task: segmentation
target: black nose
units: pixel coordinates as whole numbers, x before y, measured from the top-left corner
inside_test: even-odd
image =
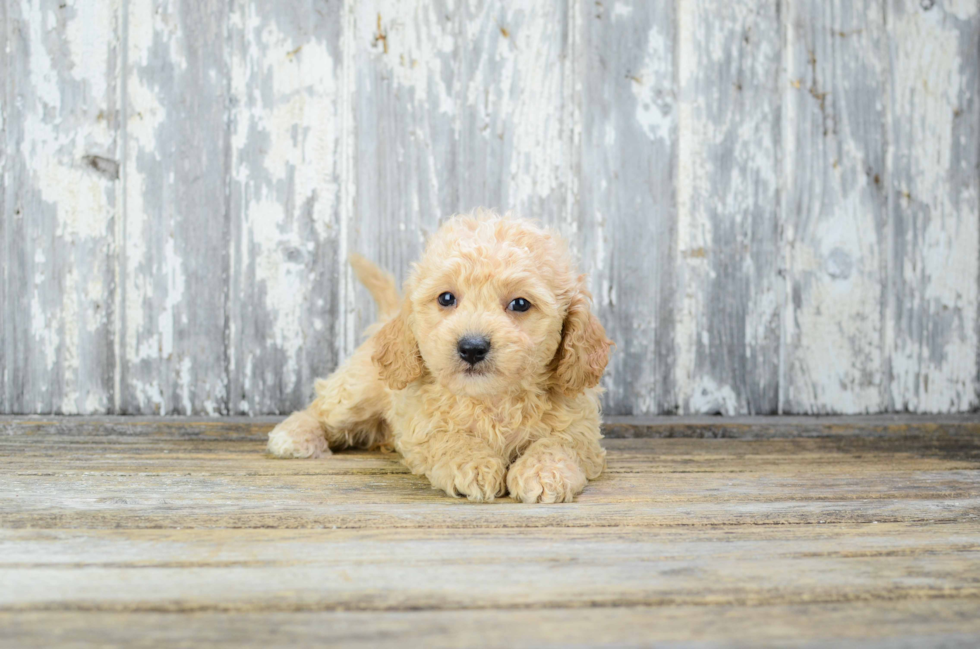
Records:
[[[484,359],[487,355],[491,347],[490,340],[485,337],[479,336],[467,336],[460,339],[458,343],[458,352],[460,357],[466,362],[471,365],[475,365]]]

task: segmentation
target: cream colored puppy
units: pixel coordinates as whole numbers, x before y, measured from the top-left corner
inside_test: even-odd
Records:
[[[590,297],[558,235],[521,220],[482,213],[451,218],[428,242],[423,258],[413,268],[402,303],[391,278],[359,256],[351,260],[357,274],[374,295],[386,320],[337,372],[316,384],[316,398],[306,410],[295,413],[270,432],[268,450],[278,457],[310,458],[338,449],[393,444],[412,473],[426,476],[435,488],[476,501],[490,501],[507,493],[525,503],[569,502],[604,469],[597,385],[605,368],[611,343],[590,308]]]

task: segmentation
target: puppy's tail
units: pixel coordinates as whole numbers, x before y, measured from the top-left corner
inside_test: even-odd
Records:
[[[392,316],[399,311],[400,299],[393,276],[383,270],[356,252],[349,255],[349,262],[361,283],[367,288],[378,305],[381,316],[385,319]]]

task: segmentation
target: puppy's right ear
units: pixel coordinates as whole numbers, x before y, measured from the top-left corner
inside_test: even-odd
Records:
[[[382,327],[375,336],[375,348],[372,359],[378,368],[381,379],[393,390],[403,389],[422,376],[424,366],[419,347],[409,324],[410,304],[406,298],[399,313]]]

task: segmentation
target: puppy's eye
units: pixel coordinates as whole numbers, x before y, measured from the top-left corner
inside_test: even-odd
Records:
[[[516,312],[525,312],[529,310],[532,306],[530,302],[524,298],[516,298],[510,302],[508,306],[508,310]]]
[[[453,293],[448,292],[444,292],[438,296],[437,300],[440,305],[444,307],[450,307],[456,304],[456,298]]]

